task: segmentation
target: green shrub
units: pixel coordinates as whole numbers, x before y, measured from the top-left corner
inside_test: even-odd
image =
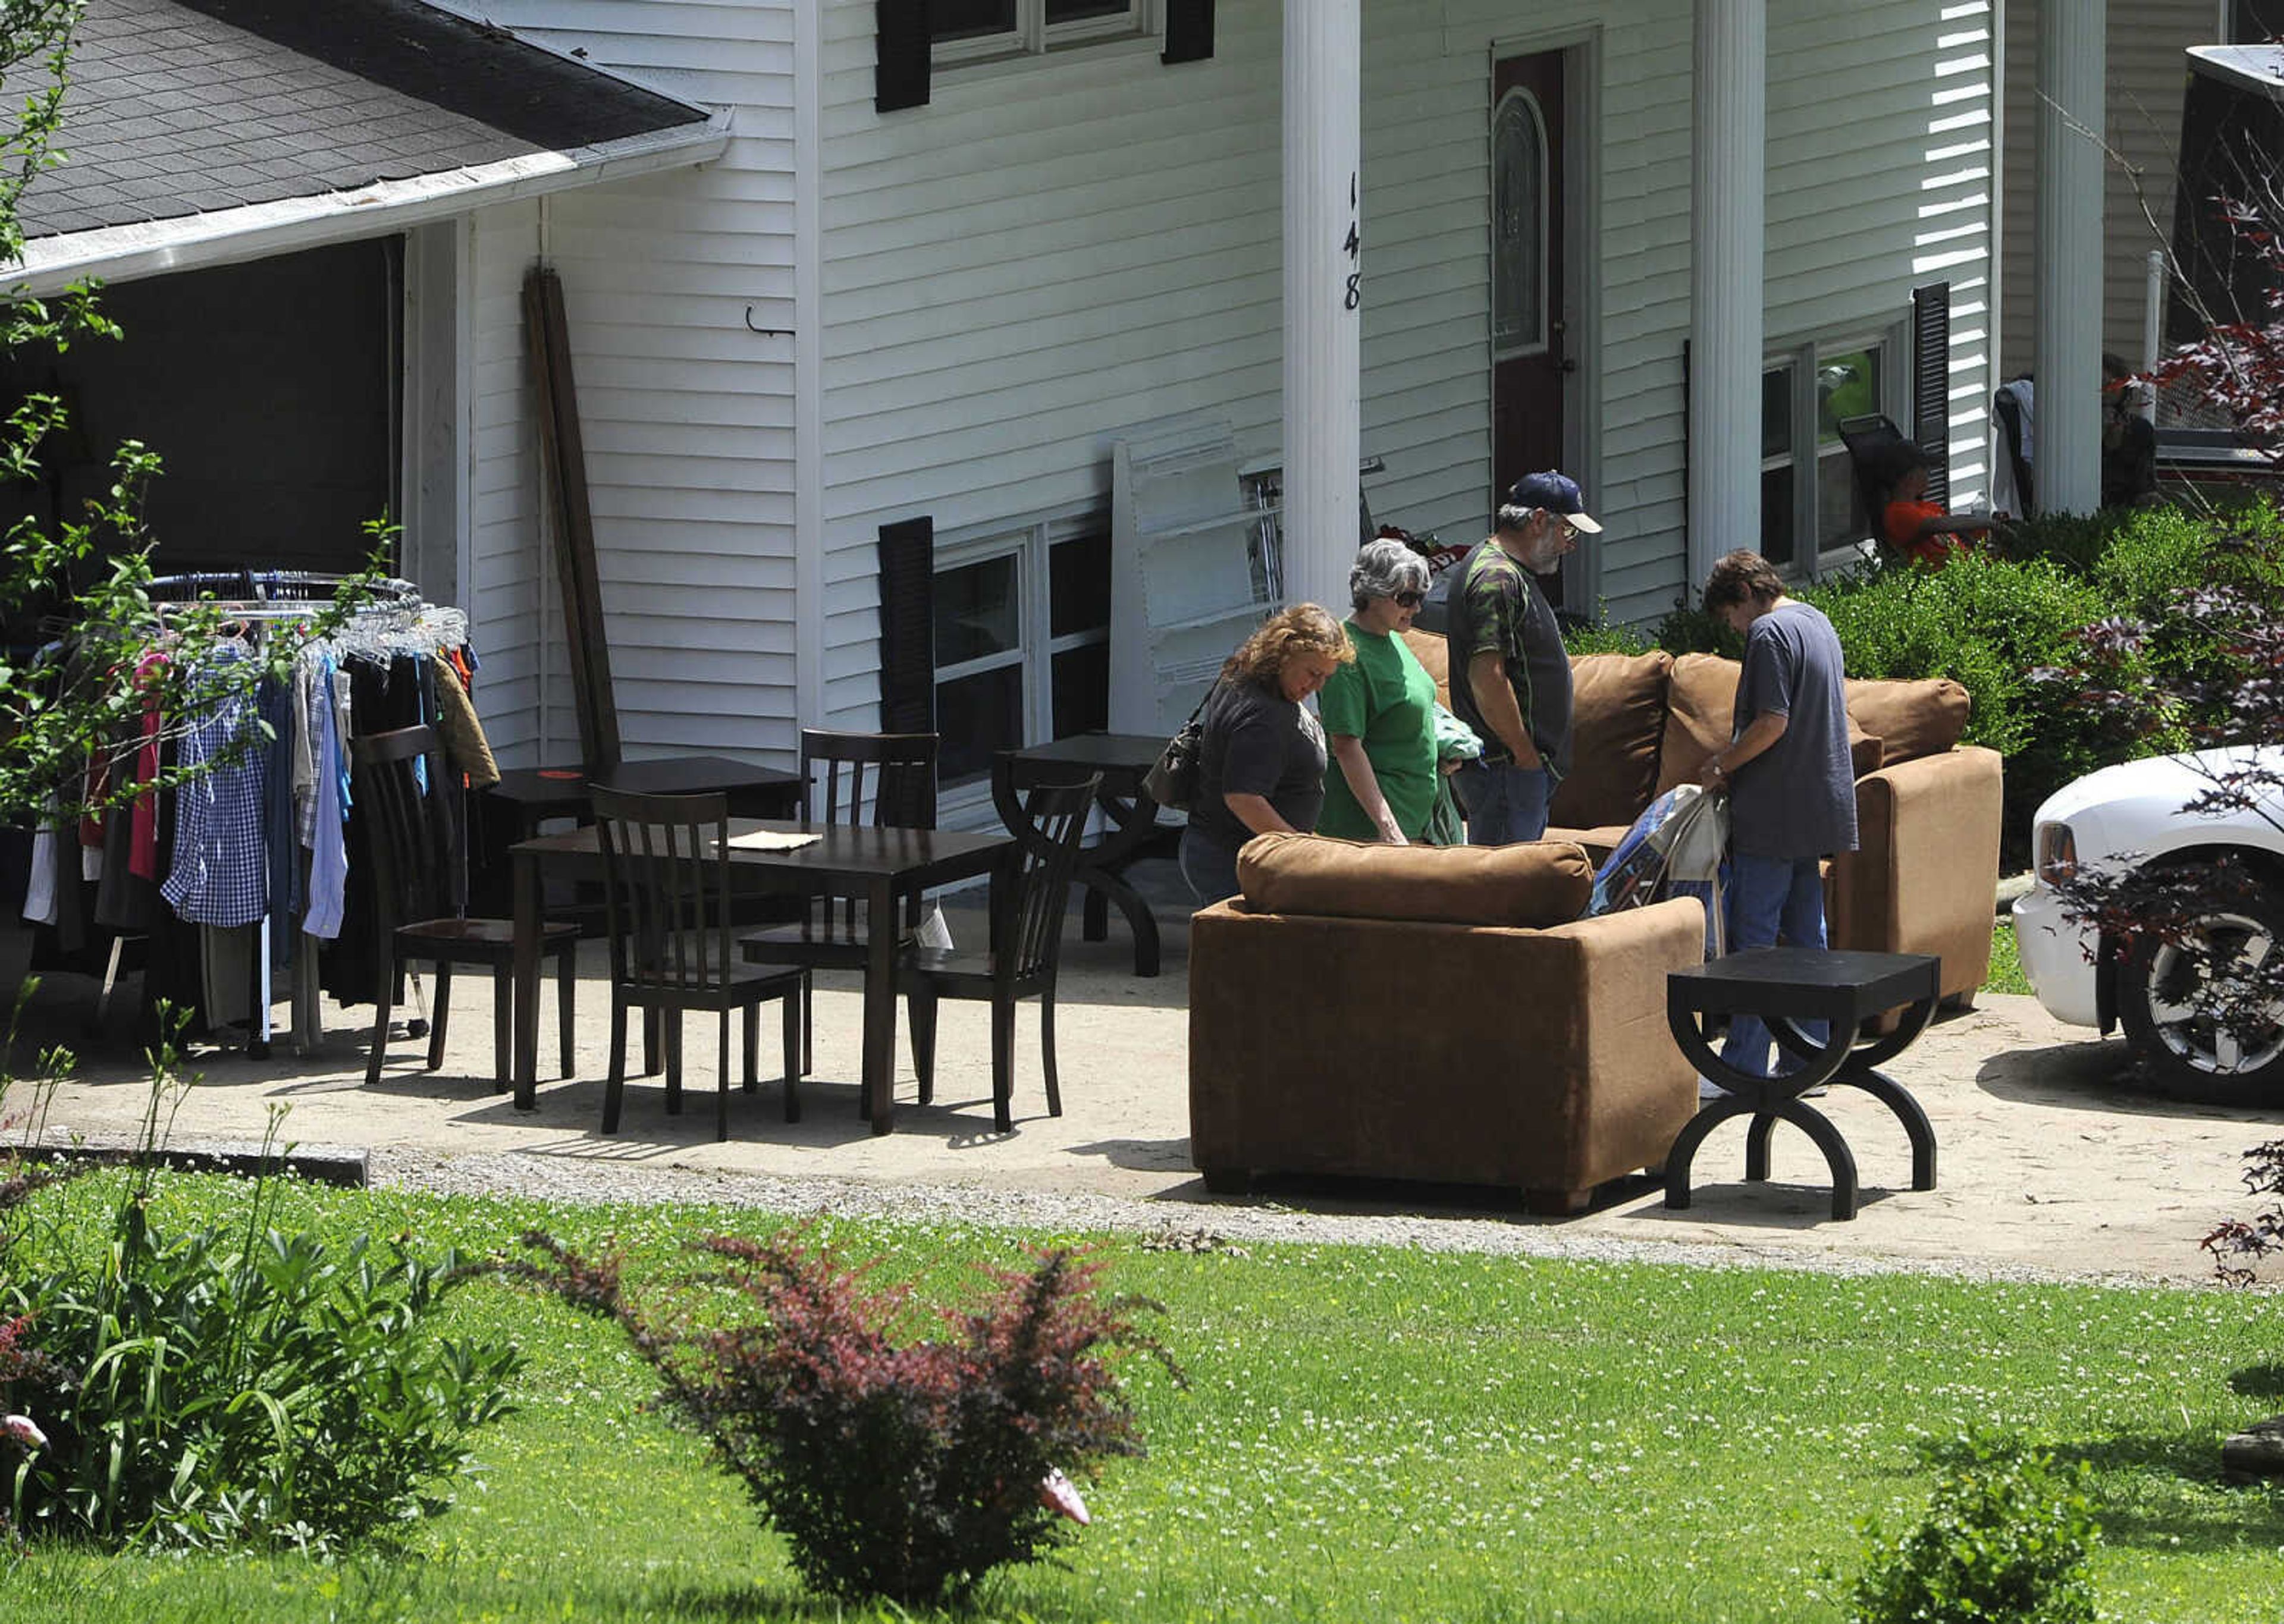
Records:
[[[2005,827],[2010,848],[2027,840],[2031,814],[2047,794],[2105,761],[2096,741],[2077,722],[2068,686],[2034,681],[2033,672],[2072,664],[2079,655],[2078,632],[2112,613],[2100,590],[2041,559],[2022,563],[1970,553],[1957,556],[1943,569],[1889,569],[1804,588],[1800,595],[1826,611],[1839,635],[1851,676],[1898,678],[1951,677],[1965,685],[1973,701],[1964,738],[2006,755]],[[2137,656],[2127,655],[2124,677],[2133,681]]]
[[[707,1279],[743,1299],[753,1317],[722,1328],[636,1303],[623,1289],[619,1258],[584,1259],[543,1234],[525,1235],[542,1262],[503,1264],[504,1271],[618,1323],[661,1379],[667,1403],[704,1436],[789,1544],[792,1563],[810,1587],[840,1597],[921,1601],[966,1594],[991,1568],[1035,1560],[1065,1536],[1042,1485],[1052,1475],[1091,1476],[1103,1457],[1141,1455],[1142,1441],[1108,1355],[1119,1345],[1152,1350],[1179,1377],[1162,1347],[1133,1323],[1133,1312],[1157,1305],[1097,1292],[1102,1265],[1062,1248],[1041,1249],[1029,1270],[989,1270],[995,1287],[975,1312],[942,1316],[954,1334],[946,1339],[902,1339],[907,1292],[867,1287],[865,1271],[786,1237],[759,1242],[717,1235],[692,1244],[716,1265]]]
[[[2117,612],[2147,629],[2149,671],[2170,688],[2185,692],[2233,690],[2242,675],[2235,652],[2239,640],[2229,627],[2190,608],[2189,599],[2212,587],[2226,588],[2243,594],[2248,610],[2284,616],[2284,529],[2272,505],[2256,502],[2225,519],[2200,518],[2171,510],[2146,511],[2118,530],[2108,550],[2095,563],[2089,578],[2116,605]],[[2214,720],[2215,707],[2199,707],[2197,720]]]
[[[1614,653],[1632,656],[1647,652],[1655,646],[1650,636],[1637,626],[1610,623],[1605,614],[1592,625],[1567,624],[1563,629],[1563,641],[1567,653],[1573,656],[1598,653]]]
[[[1969,1440],[1970,1462],[1939,1483],[1925,1519],[1901,1538],[1889,1539],[1869,1519],[1860,1526],[1869,1542],[1869,1561],[1853,1588],[1853,1620],[1863,1624],[2092,1624],[2097,1614],[2087,1565],[2100,1532],[2091,1513],[2085,1464],[2066,1472],[2057,1469],[2051,1456],[1986,1435]]]
[[[2223,731],[2245,684],[2241,636],[2207,589],[2223,586],[2237,595],[2233,606],[2284,620],[2284,508],[2259,496],[2225,514],[2194,514],[2166,506],[2051,517],[2016,526],[1992,548],[1959,554],[1943,569],[1881,565],[1826,578],[1795,590],[1833,620],[1851,677],[1951,677],[1967,688],[1973,704],[1963,738],[2006,756],[2003,843],[2009,861],[2023,861],[2036,806],[2071,779],[2122,758],[2187,746],[2196,727]],[[1685,601],[1656,623],[1654,647],[1740,656],[1740,640],[1709,614]],[[2129,734],[2088,722],[2089,686],[2169,696]],[[1567,638],[1573,653],[1624,645],[1621,629],[1596,628]]]
[[[1676,655],[1691,652],[1710,652],[1734,659],[1742,657],[1742,640],[1724,623],[1693,603],[1684,602],[1670,611],[1657,624],[1654,645]]]
[[[435,1335],[429,1324],[458,1277],[454,1255],[425,1261],[394,1242],[357,1239],[343,1248],[259,1226],[160,1236],[138,1198],[123,1203],[100,1263],[40,1277],[52,1260],[34,1254],[17,1297],[43,1356],[71,1377],[19,1389],[50,1438],[13,1483],[12,1518],[20,1530],[89,1536],[106,1544],[145,1542],[202,1547],[262,1542],[323,1548],[379,1533],[444,1504],[430,1489],[465,1465],[465,1435],[506,1411],[505,1384],[521,1361],[511,1346],[467,1344]]]
[[[2016,521],[1995,534],[1988,550],[1997,556],[2019,563],[2042,559],[2081,578],[2089,574],[2109,547],[2116,529],[2133,514],[2146,510],[2112,510],[2088,515],[2069,514],[2046,515]]]
[[[152,1221],[149,1157],[121,1183],[106,1230],[97,1232],[31,1198],[55,1176],[0,1162],[0,1326],[9,1327],[10,1358],[0,1368],[0,1400],[31,1417],[45,1437],[9,1464],[7,1516],[18,1533],[84,1537],[107,1546],[278,1544],[323,1550],[384,1532],[443,1505],[434,1489],[465,1467],[467,1435],[506,1411],[505,1386],[522,1361],[511,1344],[455,1340],[434,1331],[436,1314],[465,1276],[454,1253],[423,1260],[394,1238],[330,1245],[311,1232],[284,1234],[267,1224],[276,1181],[254,1181],[240,1221],[168,1237]],[[165,1050],[157,1053],[146,1152],[179,1089]]]

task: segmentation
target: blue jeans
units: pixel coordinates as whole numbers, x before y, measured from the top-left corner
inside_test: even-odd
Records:
[[[1731,952],[1783,944],[1820,950],[1827,947],[1819,863],[1816,858],[1788,860],[1738,853],[1732,855],[1728,909]],[[1733,1018],[1721,1054],[1724,1062],[1748,1074],[1770,1076],[1771,1035],[1763,1020],[1749,1015]],[[1824,1042],[1826,1029],[1823,1022],[1800,1022],[1801,1029],[1814,1041]],[[1786,1054],[1781,1070],[1797,1070],[1799,1062]]]
[[[1202,908],[1240,893],[1236,871],[1237,853],[1200,834],[1193,825],[1185,829],[1178,844],[1177,854],[1180,871]]]
[[[1543,768],[1523,768],[1509,764],[1486,766],[1479,761],[1465,762],[1452,780],[1466,817],[1470,844],[1493,846],[1540,840],[1545,835],[1552,792],[1551,775]]]

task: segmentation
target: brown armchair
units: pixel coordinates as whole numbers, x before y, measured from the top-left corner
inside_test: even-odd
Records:
[[[1576,1212],[1600,1184],[1639,1168],[1655,1168],[1696,1107],[1695,1078],[1665,1026],[1665,976],[1702,962],[1703,912],[1693,898],[1581,921],[1592,872],[1575,844],[1442,848],[1364,847],[1309,836],[1263,836],[1248,844],[1240,863],[1248,894],[1198,912],[1190,929],[1191,1153],[1210,1189],[1239,1190],[1260,1172],[1396,1178],[1520,1188],[1532,1211]]]

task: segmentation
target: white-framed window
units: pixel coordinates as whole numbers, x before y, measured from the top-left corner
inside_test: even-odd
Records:
[[[1762,554],[1784,573],[1807,578],[1858,558],[1858,545],[1873,534],[1873,520],[1858,489],[1852,462],[1838,432],[1842,420],[1877,412],[1901,422],[1907,410],[1906,324],[1901,322],[1872,333],[1861,330],[1788,344],[1764,360],[1762,410]]]
[[[994,753],[1107,727],[1111,558],[1107,512],[1096,510],[936,541],[934,574],[935,676],[941,786],[948,788],[988,778]]]
[[[940,66],[1044,52],[1101,41],[1142,37],[1159,27],[1156,0],[930,0],[928,22],[934,63]]]

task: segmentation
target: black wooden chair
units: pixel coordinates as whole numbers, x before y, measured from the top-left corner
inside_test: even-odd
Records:
[[[512,921],[466,917],[449,899],[443,797],[457,788],[436,730],[423,724],[351,738],[356,811],[374,868],[378,940],[375,1021],[366,1077],[367,1085],[379,1083],[402,965],[408,962],[436,964],[436,989],[429,1031],[428,1071],[440,1069],[445,1047],[452,972],[456,964],[487,966],[492,971],[495,1040],[495,1092],[507,1088],[511,1055],[512,969],[514,949]],[[556,960],[562,1076],[574,1069],[576,925],[550,922],[544,926],[543,953]]]
[[[804,729],[801,737],[799,771],[805,798],[803,821],[833,826],[858,824],[927,829],[935,828],[938,735],[856,733]],[[813,898],[802,920],[744,936],[740,948],[749,963],[794,965],[801,971],[802,1072],[813,1071],[811,973],[817,970],[863,970],[866,964],[869,923],[854,898]],[[913,897],[899,929],[907,933],[918,923],[919,898]]]
[[[900,974],[901,988],[907,995],[913,1054],[922,1104],[933,1097],[933,1064],[939,999],[989,1000],[992,1005],[991,1046],[995,1127],[1000,1133],[1011,1130],[1015,1003],[1034,995],[1041,998],[1043,1066],[1049,1113],[1061,1115],[1055,1053],[1054,1003],[1060,950],[1072,871],[1100,780],[1099,775],[1076,785],[1035,786],[1026,799],[1021,826],[1010,828],[1020,846],[1014,871],[999,877],[993,888],[989,953],[968,955],[916,948],[909,949]]]
[[[729,1013],[744,1011],[744,1089],[756,1090],[759,1005],[771,999],[784,1000],[783,1055],[786,1120],[798,1121],[796,994],[802,980],[795,970],[756,972],[739,968],[733,955],[727,794],[645,795],[597,787],[591,792],[603,862],[613,993],[609,1065],[601,1131],[616,1132],[622,1102],[629,1008],[637,1006],[669,1013],[665,1037],[666,1097],[669,1114],[681,1111],[682,1013],[710,1011],[718,1016],[717,1140],[728,1138]]]

